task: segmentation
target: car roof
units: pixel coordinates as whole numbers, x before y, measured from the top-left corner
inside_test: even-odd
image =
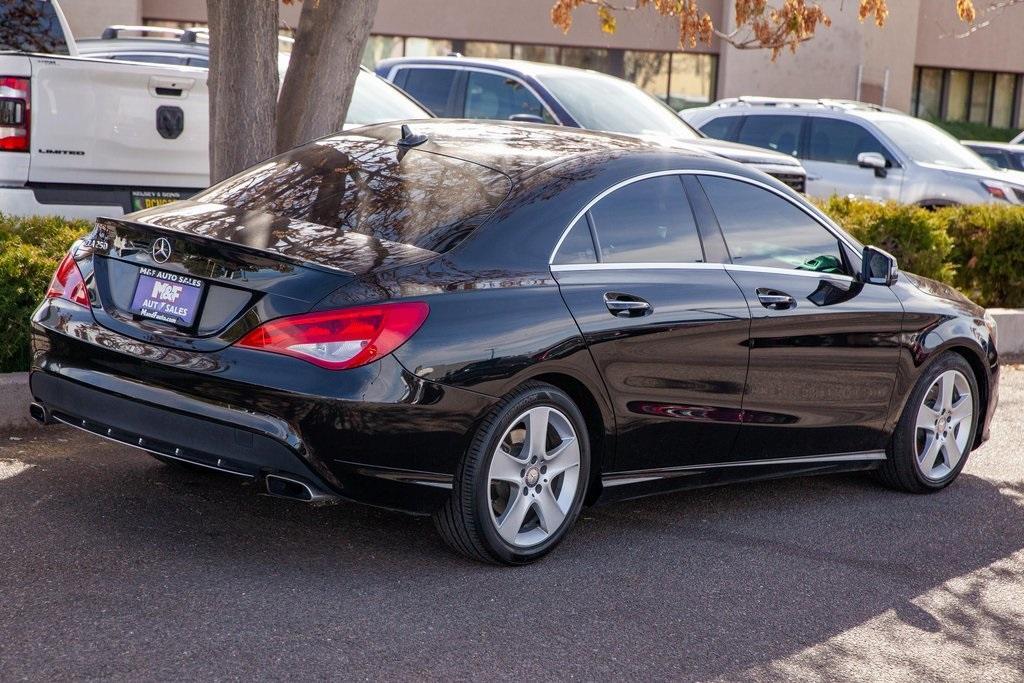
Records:
[[[975,147],[984,147],[1016,152],[1024,152],[1024,144],[1016,143],[998,142],[990,141],[962,140],[961,143],[968,146]]]
[[[385,59],[380,61],[376,67],[380,70],[385,70],[396,66],[413,64],[424,65],[475,67],[487,68],[513,74],[521,74],[531,76],[537,76],[556,73],[575,74],[585,73],[610,78],[616,77],[601,72],[567,66],[523,60],[492,58],[476,58],[454,55],[437,57],[402,57]]]
[[[752,114],[761,115],[782,115],[805,116],[810,114],[832,116],[838,118],[849,117],[875,121],[880,120],[901,120],[912,117],[898,110],[851,100],[831,100],[789,99],[745,96],[720,100],[704,107],[684,110],[687,116],[712,117],[729,115],[740,116]]]
[[[413,134],[426,136],[427,140],[420,149],[469,161],[503,173],[515,181],[521,180],[535,172],[569,160],[591,158],[596,165],[613,154],[657,152],[695,161],[717,157],[698,150],[669,148],[632,137],[543,124],[459,119],[431,119],[391,122],[367,126],[347,131],[340,135],[364,135],[398,143],[403,125],[407,125]]]

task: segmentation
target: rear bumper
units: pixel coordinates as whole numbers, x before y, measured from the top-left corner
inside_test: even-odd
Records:
[[[425,381],[408,372],[391,355],[352,371],[330,372],[296,359],[230,347],[219,352],[199,353],[165,349],[125,337],[97,325],[87,310],[57,302],[42,305],[33,322],[33,367],[29,385],[33,396],[55,419],[120,443],[245,478],[263,479],[269,474],[283,475],[331,496],[414,513],[429,513],[442,504],[450,494],[455,469],[477,420],[493,405],[494,398]]]
[[[59,375],[37,371],[30,374],[30,389],[35,400],[45,408],[52,419],[111,440],[174,459],[195,464],[224,473],[254,479],[273,473],[290,475],[311,483],[324,493],[338,488],[327,483],[307,465],[300,454],[301,442],[288,425],[272,418],[221,407],[192,405],[188,407],[202,411],[205,415],[169,409],[165,402],[182,403],[171,396],[161,396],[162,391],[126,380],[87,371],[72,373],[78,378],[74,380]]]

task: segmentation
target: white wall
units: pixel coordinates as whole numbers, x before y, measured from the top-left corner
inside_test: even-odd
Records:
[[[772,62],[768,53],[761,50],[739,50],[731,46],[723,46],[720,59],[719,97],[758,95],[812,98],[860,98],[879,102],[886,69],[890,72],[886,104],[904,110],[909,107],[914,60],[919,0],[902,0],[898,3],[890,3],[890,19],[884,28],[878,29],[871,20],[860,22],[854,1],[824,0],[822,4],[833,21],[831,27],[819,27],[814,39],[800,45],[795,54],[785,50]],[[734,13],[729,9],[729,26],[734,25]],[[858,91],[858,73],[865,86]]]

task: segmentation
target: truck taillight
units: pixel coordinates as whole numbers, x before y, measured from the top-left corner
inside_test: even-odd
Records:
[[[394,302],[289,316],[269,321],[252,330],[236,343],[241,347],[296,357],[324,368],[335,370],[352,368],[367,364],[390,353],[406,342],[420,327],[430,311],[425,302]]]
[[[28,78],[4,76],[0,76],[0,151],[15,151],[28,152],[30,148],[30,82]]]
[[[59,265],[52,279],[45,298],[60,298],[85,307],[89,307],[90,302],[84,279],[78,268],[72,252],[68,252]]]

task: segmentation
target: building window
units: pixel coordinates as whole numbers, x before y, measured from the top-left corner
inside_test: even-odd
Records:
[[[967,119],[968,101],[970,94],[970,72],[961,70],[949,70],[947,74],[947,78],[945,102],[945,119],[952,121],[963,121]]]
[[[911,113],[921,118],[980,123],[1002,128],[1024,126],[1024,74],[917,67],[914,74]]]
[[[923,118],[937,119],[941,117],[943,73],[941,69],[925,69],[917,69],[917,86],[915,90],[917,97],[914,110],[916,115]]]
[[[374,35],[369,37],[363,55],[362,64],[368,68],[373,69],[379,61],[390,58],[403,56],[404,52],[404,38],[397,36]]]
[[[988,72],[974,72],[972,76],[972,80],[970,100],[969,121],[976,123],[987,123],[990,119],[990,108],[992,97],[992,89],[994,82],[993,74]]]
[[[448,40],[440,40],[425,38],[413,37],[405,38],[405,47],[404,56],[411,57],[423,57],[444,56],[454,51],[453,50],[452,42]]]
[[[522,45],[518,44],[513,46],[513,59],[555,64],[559,63],[559,48],[554,46],[540,45]]]
[[[623,77],[650,94],[663,100],[668,97],[671,63],[671,53],[625,51],[623,60],[624,68]]]
[[[498,58],[507,59],[512,56],[512,45],[508,43],[487,42],[475,41],[462,41],[460,46],[459,41],[454,44],[454,50],[468,57],[481,58]]]
[[[1013,74],[1001,73],[995,75],[991,122],[991,126],[1006,128],[1012,127],[1013,122],[1014,97],[1016,82],[1016,78]]]
[[[598,71],[621,77],[623,77],[623,50],[565,47],[561,48],[560,63],[567,66]]]
[[[667,102],[675,110],[709,104],[715,97],[717,61],[715,55],[692,53],[672,53],[671,58],[671,65],[669,91]]]

